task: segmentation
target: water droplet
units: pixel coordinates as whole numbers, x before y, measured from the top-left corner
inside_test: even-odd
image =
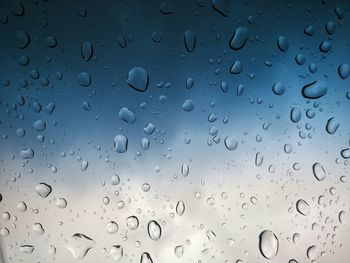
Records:
[[[79,72],[78,79],[78,84],[83,87],[87,87],[91,85],[92,79],[89,73],[85,72],[81,72],[80,74]]]
[[[139,221],[137,217],[135,216],[130,216],[126,218],[126,222],[127,226],[130,230],[135,230],[137,229],[139,225]]]
[[[315,27],[311,25],[309,26],[308,26],[304,29],[304,33],[309,36],[313,36],[315,32]]]
[[[67,203],[66,199],[62,198],[58,198],[60,199],[57,199],[56,204],[57,207],[61,209],[63,209],[67,207]]]
[[[133,67],[129,72],[127,78],[127,84],[131,87],[137,91],[142,92],[146,91],[149,81],[149,77],[147,71],[141,67]]]
[[[189,52],[193,52],[195,48],[196,44],[196,37],[192,31],[188,30],[186,31],[185,31],[184,35],[184,39],[186,50]]]
[[[319,50],[324,53],[328,53],[332,48],[332,44],[328,41],[322,41],[319,46]]]
[[[56,47],[58,42],[57,43],[57,39],[53,36],[48,36],[46,39],[46,46],[50,48],[52,48]]]
[[[150,135],[154,132],[155,128],[155,125],[151,123],[148,123],[144,128],[144,130],[145,134]]]
[[[187,112],[191,112],[195,107],[195,106],[194,102],[190,99],[189,99],[185,100],[185,101],[182,106],[183,110]]]
[[[170,2],[168,1],[165,1],[161,2],[160,6],[160,10],[162,14],[167,15],[165,14],[170,14],[174,13],[175,7],[174,9],[174,5]]]
[[[236,140],[231,136],[227,136],[226,138],[225,136],[224,142],[225,146],[228,150],[232,151],[236,149],[237,149],[238,145],[238,141]]]
[[[346,212],[344,211],[340,211],[338,217],[339,222],[342,224],[346,224],[346,218],[345,220],[346,216]]]
[[[82,44],[81,50],[81,54],[82,58],[86,61],[89,61],[91,58],[93,54],[93,47],[91,43],[92,42],[86,41]]]
[[[40,197],[45,198],[52,192],[52,188],[51,186],[47,184],[42,182],[37,185],[35,189],[37,193]]]
[[[338,68],[338,73],[340,77],[344,80],[348,78],[350,75],[350,66],[347,64],[341,64]]]
[[[114,139],[114,150],[118,153],[125,153],[127,150],[128,144],[128,140],[126,136],[122,135],[116,135]]]
[[[235,60],[230,69],[230,72],[233,74],[240,74],[242,72],[243,68],[241,62],[239,60]]]
[[[326,131],[330,134],[332,135],[335,134],[340,125],[339,120],[338,122],[337,118],[333,117],[331,118],[327,121],[326,127]]]
[[[264,156],[259,152],[257,152],[255,158],[255,165],[259,167],[262,165],[264,158]]]
[[[147,230],[148,228],[148,234],[151,239],[155,241],[159,240],[161,236],[162,233],[160,225],[156,222],[156,221],[152,220],[148,223]]]
[[[187,177],[189,174],[189,166],[185,163],[184,163],[181,168],[181,172],[184,177]]]
[[[126,107],[124,107],[120,109],[119,114],[118,114],[120,119],[129,124],[133,124],[136,120],[136,116],[135,113]]]
[[[191,77],[187,78],[186,83],[186,88],[188,89],[192,89],[193,85],[194,85],[194,81],[193,78],[189,78]]]
[[[162,32],[158,31],[154,31],[152,34],[152,40],[157,43],[161,41],[162,39]]]
[[[317,246],[313,245],[314,246],[311,246],[308,248],[306,253],[308,258],[311,260],[315,260],[317,258],[318,254],[318,250]]]
[[[274,83],[274,84],[272,88],[274,94],[279,96],[284,94],[285,92],[285,87],[282,83],[278,82]]]
[[[83,234],[79,233],[75,233],[72,237],[67,246],[67,248],[72,254],[74,259],[81,259],[85,257],[89,250],[93,248],[95,244],[95,241],[87,236]]]
[[[178,201],[176,207],[176,212],[178,216],[182,216],[184,214],[185,210],[185,205],[183,201]]]
[[[38,234],[41,235],[45,233],[43,226],[39,223],[36,223],[32,226],[32,230]]]
[[[148,252],[144,252],[141,254],[140,263],[153,263],[153,261],[149,253]]]
[[[146,183],[145,182],[142,186],[142,190],[145,192],[149,192],[150,188],[150,184]]]
[[[239,50],[244,47],[249,37],[249,33],[247,28],[243,27],[239,27],[237,28],[236,28],[230,41],[229,46],[234,50]]]
[[[302,199],[299,199],[296,204],[296,208],[299,213],[305,216],[308,216],[310,213],[310,208],[307,202]]]
[[[293,107],[290,114],[290,118],[292,122],[296,123],[300,121],[301,117],[301,112],[299,108],[294,107],[294,109]]]
[[[33,253],[34,249],[34,246],[30,245],[23,245],[19,247],[19,251],[23,253],[29,254]]]
[[[111,184],[114,185],[114,186],[119,184],[120,183],[120,179],[118,175],[117,174],[113,174],[111,177]]]
[[[115,261],[120,261],[123,257],[123,248],[119,245],[115,245],[111,247],[109,252],[112,257]]]
[[[178,245],[180,246],[177,246],[174,248],[174,252],[177,257],[179,258],[183,256],[184,252],[184,246],[182,245]]]
[[[25,10],[23,4],[19,1],[13,1],[11,5],[11,10],[13,15],[18,16],[23,16],[25,12]]]
[[[27,47],[30,43],[30,39],[29,34],[23,31],[17,31],[16,34],[15,42],[17,47],[20,49],[23,49]]]
[[[108,223],[107,221],[106,228],[107,233],[112,234],[118,233],[117,232],[119,228],[118,224],[117,223],[113,221],[109,221]]]
[[[46,125],[45,121],[41,120],[38,120],[33,123],[33,128],[37,131],[42,131],[46,129]]]
[[[279,247],[279,242],[276,236],[273,232],[269,230],[264,230],[259,236],[259,248],[261,253],[265,258],[270,259],[274,258],[277,255]]]
[[[308,99],[317,99],[325,95],[326,94],[328,89],[325,83],[321,81],[315,81],[305,85],[302,89],[302,96]]]
[[[284,36],[279,36],[277,39],[277,45],[279,49],[283,52],[286,52],[287,51],[289,47],[289,43],[288,39]]]
[[[21,158],[26,159],[30,159],[34,157],[34,152],[32,148],[27,148],[25,149],[21,151],[20,150],[20,154]]]
[[[346,159],[350,158],[350,148],[346,148],[346,149],[341,150],[341,156],[345,159]]]
[[[223,16],[226,17],[228,17],[230,13],[230,9],[229,2],[228,0],[212,0],[212,7]]]
[[[141,142],[141,146],[144,151],[148,150],[150,145],[150,143],[149,139],[145,138],[142,138]]]
[[[17,210],[18,210],[22,212],[28,211],[27,210],[27,206],[25,202],[22,201],[18,203],[17,206]]]
[[[320,163],[316,162],[317,163],[314,163],[312,167],[313,173],[315,177],[318,181],[323,181],[326,177],[326,172],[322,165]]]
[[[336,30],[336,26],[334,22],[332,21],[328,21],[325,26],[325,28],[328,34],[330,35],[334,34],[335,30]]]

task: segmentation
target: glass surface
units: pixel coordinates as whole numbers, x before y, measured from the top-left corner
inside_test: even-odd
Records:
[[[255,262],[325,262],[348,263],[350,244],[349,220],[350,196],[349,188],[350,132],[350,1],[315,0],[309,1],[150,0],[78,1],[31,0],[11,1],[0,1],[0,262],[74,262],[94,263],[109,262],[171,263],[182,262],[204,263],[209,262],[240,263]]]

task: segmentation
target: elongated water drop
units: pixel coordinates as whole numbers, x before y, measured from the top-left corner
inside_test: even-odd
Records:
[[[160,239],[162,232],[160,225],[155,221],[153,220],[149,222],[147,228],[149,237],[153,240],[156,241]]]
[[[195,48],[196,44],[196,37],[192,31],[188,30],[186,31],[185,31],[184,35],[184,39],[186,50],[189,52],[193,52]]]
[[[273,232],[269,230],[264,230],[259,236],[259,249],[261,253],[265,258],[270,259],[274,258],[277,255],[279,247],[279,242],[276,236]]]
[[[318,181],[323,181],[326,177],[326,172],[322,165],[320,163],[316,162],[317,163],[314,163],[312,167],[313,173],[315,177]]]
[[[307,202],[302,199],[299,199],[296,204],[296,208],[299,213],[305,216],[309,215],[310,213],[310,207]]]
[[[184,214],[185,210],[185,205],[183,201],[178,201],[177,205],[176,206],[176,212],[178,216],[182,216]]]

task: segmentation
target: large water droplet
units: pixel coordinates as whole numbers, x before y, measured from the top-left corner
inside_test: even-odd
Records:
[[[37,185],[35,189],[38,195],[42,197],[42,198],[46,198],[52,191],[52,187],[51,186],[47,184],[42,182]]]
[[[109,252],[112,257],[115,261],[120,261],[123,257],[123,248],[119,245],[115,245],[111,247]]]
[[[212,7],[218,12],[225,17],[228,17],[230,13],[230,8],[229,1],[227,0],[212,0]]]
[[[310,99],[317,99],[325,95],[326,94],[328,89],[325,83],[321,81],[315,81],[305,85],[302,89],[302,94],[305,98]]]
[[[116,135],[114,139],[114,150],[118,153],[125,153],[127,151],[128,141],[127,137],[123,135]]]
[[[30,41],[30,37],[29,37],[28,33],[27,33],[23,31],[17,31],[16,34],[15,42],[17,47],[20,49],[24,49],[25,48],[29,45]]]
[[[26,159],[30,159],[34,157],[34,152],[32,148],[27,148],[25,149],[21,151],[20,150],[20,154],[21,158]]]
[[[87,87],[91,85],[92,79],[89,73],[85,72],[81,72],[80,74],[79,72],[78,79],[78,84],[83,87]]]
[[[231,136],[227,136],[226,138],[225,136],[224,142],[225,146],[228,150],[232,151],[236,149],[237,149],[238,145],[238,141],[236,140]]]
[[[130,216],[126,218],[126,222],[127,226],[130,230],[135,230],[137,229],[139,225],[139,221],[137,217],[135,216]]]
[[[182,257],[184,253],[184,249],[185,249],[183,245],[178,245],[180,246],[176,246],[174,249],[174,251],[175,255],[179,258]]]
[[[279,49],[283,52],[286,52],[287,51],[289,47],[289,43],[288,39],[284,36],[279,36],[277,39],[277,45]]]
[[[80,233],[77,233],[73,235],[71,239],[67,245],[67,249],[72,253],[74,259],[81,259],[85,257],[89,250],[93,248],[95,244],[94,240],[85,235]]]
[[[118,114],[120,119],[129,124],[133,124],[136,120],[136,116],[135,113],[126,107],[124,107],[120,109],[119,114]]]
[[[147,230],[148,228],[148,234],[151,239],[155,241],[159,240],[161,236],[162,233],[160,225],[156,222],[156,221],[152,220],[148,223]]]
[[[272,89],[274,93],[274,94],[279,96],[284,94],[285,90],[285,86],[281,83],[279,82],[275,82],[272,88]]]
[[[301,112],[299,108],[294,107],[294,109],[293,107],[290,114],[290,118],[292,122],[296,123],[300,121],[301,117]]]
[[[337,118],[333,117],[331,118],[327,121],[326,127],[326,131],[330,134],[332,135],[335,134],[340,125],[339,120],[338,122]]]
[[[186,31],[185,31],[184,35],[184,39],[186,50],[189,52],[193,52],[195,48],[196,44],[196,37],[192,31],[188,30]]]
[[[191,112],[195,107],[195,106],[194,102],[190,99],[189,99],[185,100],[185,101],[182,106],[183,110],[187,112]]]
[[[230,41],[229,45],[232,49],[237,50],[243,48],[249,37],[249,33],[247,28],[243,27],[239,27],[237,28],[236,28]]]
[[[33,253],[34,249],[34,246],[30,245],[23,245],[19,247],[19,251],[23,253],[29,254]]]
[[[259,248],[261,253],[265,258],[270,259],[274,258],[277,255],[279,247],[279,242],[276,236],[273,232],[269,230],[264,230],[259,236]]]
[[[230,72],[233,74],[240,74],[242,72],[243,68],[243,67],[240,61],[239,60],[235,60],[230,69]]]
[[[42,131],[46,129],[46,125],[45,121],[41,120],[38,120],[33,123],[33,128],[37,131]]]
[[[317,246],[313,245],[314,246],[310,246],[307,250],[306,253],[307,257],[311,260],[315,260],[317,258],[318,254],[318,250]]]
[[[106,228],[107,233],[112,234],[118,233],[117,232],[119,228],[118,224],[117,223],[113,221],[109,221],[108,223],[107,221]]]
[[[350,75],[350,66],[347,64],[341,64],[338,68],[338,73],[339,75],[343,80],[348,78]]]
[[[140,92],[144,92],[147,89],[149,81],[149,77],[147,72],[144,68],[140,67],[133,67],[129,72],[127,78],[127,84],[134,89]]]

